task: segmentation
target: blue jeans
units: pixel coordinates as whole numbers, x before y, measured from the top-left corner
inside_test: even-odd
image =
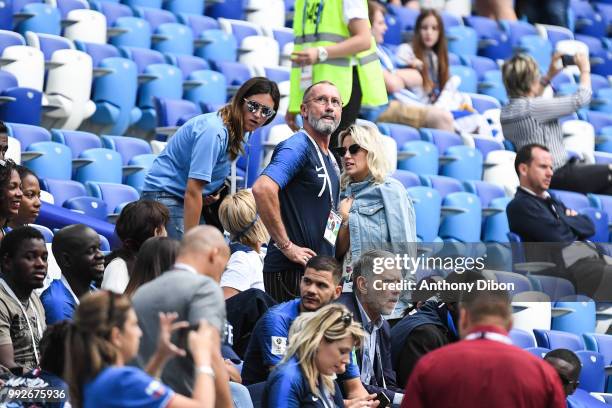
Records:
[[[174,239],[181,240],[184,233],[184,203],[183,199],[165,192],[157,191],[147,191],[142,193],[142,198],[154,200],[163,204],[168,208],[170,216],[168,223],[166,227],[168,236]]]
[[[230,382],[230,389],[233,402],[235,408],[253,408],[253,403],[249,392],[247,388],[241,384],[233,382]]]

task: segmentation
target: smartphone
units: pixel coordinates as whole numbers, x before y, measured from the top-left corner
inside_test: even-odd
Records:
[[[187,327],[179,329],[177,333],[177,347],[186,351],[189,356],[190,354],[188,340],[188,336],[190,331],[197,331],[199,328],[199,323],[197,324],[191,325]]]
[[[379,408],[383,408],[387,407],[391,405],[391,401],[386,395],[384,392],[379,392],[377,395],[376,399],[379,401]]]
[[[561,58],[562,63],[563,67],[566,67],[571,65],[575,65],[575,59],[573,55],[563,55]]]

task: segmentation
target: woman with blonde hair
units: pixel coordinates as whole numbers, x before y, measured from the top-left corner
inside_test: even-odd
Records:
[[[256,288],[264,291],[263,274],[263,261],[264,255],[261,250],[262,245],[268,241],[269,236],[263,221],[259,218],[254,197],[251,190],[242,190],[228,196],[224,199],[219,208],[219,217],[225,231],[230,234],[230,249],[231,255],[221,279],[220,283],[226,299],[250,288]]]
[[[300,325],[299,330],[292,328],[290,339],[284,358],[270,375],[265,386],[262,399],[262,406],[270,408],[283,407],[343,407],[344,403],[338,384],[334,381],[335,375],[344,371],[354,347],[358,347],[363,339],[364,333],[360,325],[343,305],[329,304],[307,317],[297,319],[294,323]],[[372,401],[362,401],[364,406],[371,406]]]
[[[345,272],[350,272],[351,260],[358,260],[361,255],[369,249],[387,249],[396,252],[411,253],[412,243],[416,242],[416,221],[414,208],[403,185],[398,181],[390,176],[390,165],[382,147],[384,143],[382,137],[375,127],[353,125],[340,134],[341,147],[336,150],[342,160],[344,170],[341,177],[341,200],[338,210],[342,218],[336,246],[336,257],[340,259],[344,258]]]
[[[165,407],[169,408],[214,407],[216,398],[223,399],[218,395],[222,393],[225,399],[229,396],[228,377],[220,351],[220,340],[217,330],[202,320],[197,331],[186,332],[186,341],[193,360],[195,373],[192,398],[177,394],[158,380],[165,364],[172,357],[185,356],[186,352],[170,342],[172,332],[178,329],[185,329],[190,325],[186,322],[174,322],[178,314],[172,313],[160,313],[160,328],[158,348],[144,370],[126,365],[135,358],[138,351],[142,332],[139,327],[137,316],[128,297],[107,291],[98,291],[83,297],[74,315],[74,319],[66,335],[66,350],[65,379],[69,383],[71,404],[74,408],[137,407]]]

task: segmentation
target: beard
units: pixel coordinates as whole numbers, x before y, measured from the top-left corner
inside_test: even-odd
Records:
[[[338,126],[340,121],[338,119],[334,119],[332,123],[322,117],[317,118],[309,114],[307,121],[316,131],[327,136],[332,134]]]

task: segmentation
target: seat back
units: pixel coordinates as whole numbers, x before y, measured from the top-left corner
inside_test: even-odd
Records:
[[[72,158],[77,158],[84,150],[102,147],[102,143],[99,137],[93,133],[78,131],[70,131],[57,129],[53,129],[51,132],[53,141],[64,144],[70,148],[72,153]]]
[[[153,48],[163,53],[170,53],[186,55],[192,55],[194,48],[194,38],[191,30],[192,29],[185,25],[177,23],[166,23],[160,25],[154,34],[160,38],[160,40],[154,42]]]
[[[81,196],[77,197],[71,198],[64,202],[63,207],[101,220],[106,222],[109,213],[106,202],[98,198],[86,196]]]
[[[45,69],[44,64],[44,56],[42,51],[30,46],[18,45],[5,48],[2,54],[2,58],[14,61],[5,65],[3,65],[1,69],[14,75],[20,87],[29,88],[42,92],[43,88],[44,76]]]
[[[87,192],[83,184],[77,181],[60,179],[44,178],[40,180],[42,190],[46,191],[53,195],[55,204],[58,206],[63,206],[64,202],[75,197],[85,196]]]
[[[29,31],[39,33],[43,33],[60,36],[61,32],[61,16],[58,9],[47,4],[41,3],[31,3],[25,5],[21,11],[25,15],[29,16],[16,24],[16,31],[23,35]]]
[[[509,336],[513,344],[521,348],[526,349],[536,347],[535,339],[532,333],[519,329],[514,329],[509,331]]]
[[[46,129],[38,126],[24,124],[10,123],[6,123],[9,136],[16,138],[20,143],[22,151],[25,151],[32,143],[50,141],[52,140],[50,132]]]
[[[41,175],[47,178],[70,180],[72,173],[72,167],[71,163],[72,155],[69,147],[55,142],[39,142],[29,145],[25,150],[29,152],[39,152],[43,155],[28,161],[24,165],[36,174]]]
[[[434,144],[424,141],[411,141],[402,144],[398,143],[398,152],[409,155],[408,158],[404,159],[399,158],[397,167],[400,169],[411,171],[417,174],[424,175],[436,175],[438,172],[438,160],[439,156],[438,149]]]
[[[78,168],[76,171],[75,179],[83,183],[91,181],[97,182],[118,183],[122,183],[122,160],[120,154],[112,150],[103,148],[87,149],[81,153],[80,158],[92,160],[91,163]]]
[[[142,167],[142,170],[134,173],[126,177],[125,184],[133,187],[140,193],[142,192],[142,188],[144,184],[145,177],[152,165],[157,156],[158,155],[152,154],[140,154],[142,155],[137,155],[131,158],[129,162],[129,166],[135,166]]]
[[[104,148],[105,148],[117,151],[122,156],[123,165],[127,165],[134,156],[145,154],[151,154],[152,152],[151,146],[144,140],[139,138],[124,136],[120,136],[102,135],[101,137]]]
[[[512,306],[521,309],[513,313],[513,328],[531,332],[535,329],[542,329],[549,330],[551,322],[551,308],[550,299],[546,294],[539,292],[524,292],[513,297]]]
[[[550,276],[529,274],[529,278],[538,286],[540,290],[547,294],[553,301],[566,297],[575,295],[576,292],[573,284],[569,280],[562,278]]]
[[[450,163],[441,166],[440,173],[442,175],[452,177],[461,180],[479,180],[482,178],[483,168],[483,160],[482,153],[477,149],[467,146],[451,146],[446,151],[444,155],[453,159]]]
[[[42,93],[37,90],[29,88],[9,88],[2,91],[2,96],[11,98],[15,98],[15,100],[0,105],[0,120],[5,121],[9,121],[32,125],[40,125],[41,119],[41,111]]]
[[[606,364],[603,355],[597,352],[585,350],[575,351],[582,364],[579,379],[580,383],[579,387],[584,390],[590,392],[605,392],[605,383],[606,379],[605,368]]]
[[[198,105],[207,107],[207,109],[202,108],[203,111],[213,111],[227,102],[227,87],[226,80],[224,75],[215,71],[209,70],[201,70],[192,72],[189,79],[200,82],[202,84],[184,91],[184,98]]]
[[[416,226],[417,236],[422,242],[431,243],[438,237],[438,230],[440,223],[441,197],[438,191],[430,187],[419,186],[407,188],[407,192],[413,201],[416,215]]]
[[[594,300],[582,295],[578,295],[559,299],[554,302],[554,307],[571,309],[574,312],[552,318],[552,329],[575,334],[579,336],[586,332],[594,332],[596,324],[596,306]]]
[[[236,61],[238,44],[236,38],[231,34],[229,34],[221,30],[213,29],[203,31],[200,36],[203,45],[195,50],[195,55],[211,61],[219,62],[224,61]]]
[[[609,241],[609,218],[607,213],[597,209],[589,207],[580,210],[579,213],[588,217],[592,221],[595,228],[595,234],[587,238],[590,241],[597,243],[603,243],[607,244]]]
[[[259,35],[261,36],[248,36],[243,39],[240,47],[241,51],[239,62],[251,66],[255,66],[274,67],[280,65],[280,51],[279,46],[275,39],[270,37]]]
[[[125,30],[125,32],[110,37],[109,42],[117,47],[132,47],[151,48],[151,36],[152,30],[150,24],[145,20],[141,18],[129,16],[116,18],[114,27]]]
[[[485,168],[483,176],[483,180],[500,186],[504,188],[506,195],[513,196],[519,183],[514,167],[514,160],[516,156],[515,152],[504,150],[489,151],[485,164]]]
[[[198,106],[191,101],[179,99],[180,100],[161,98],[155,98],[155,107],[157,115],[157,125],[162,127],[173,126],[178,126],[184,123],[188,120],[200,114],[201,112]]]
[[[83,41],[98,44],[104,44],[107,42],[106,27],[107,29],[106,17],[100,12],[94,10],[82,9],[76,9],[69,12],[67,19],[72,23],[64,29],[64,37],[68,38],[74,41]]]
[[[138,107],[154,108],[154,97],[174,99],[181,99],[182,95],[182,74],[178,68],[168,64],[153,64],[146,67],[144,73],[152,75],[156,78],[141,85],[138,100]]]
[[[392,177],[400,181],[405,188],[420,186],[421,184],[419,176],[412,172],[405,170],[399,169],[392,173]]]
[[[510,232],[506,210],[507,206],[512,199],[509,197],[499,197],[490,201],[489,208],[496,209],[501,209],[504,211],[487,216],[484,220],[482,236],[482,240],[485,242],[489,242],[508,243],[508,233]]]
[[[110,212],[114,212],[121,204],[138,200],[139,196],[138,192],[132,187],[127,185],[112,183],[87,182],[86,185],[88,190],[93,197],[99,198],[105,201]]]
[[[584,350],[584,344],[581,338],[575,334],[556,330],[548,330],[534,329],[534,333],[538,346],[551,349],[564,348],[574,351]]]

